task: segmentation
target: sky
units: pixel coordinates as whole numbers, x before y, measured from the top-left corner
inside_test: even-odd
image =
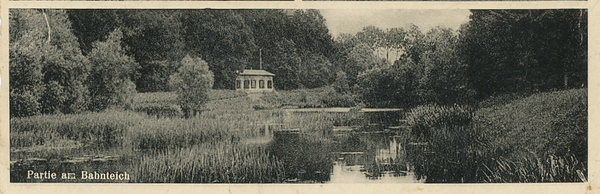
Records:
[[[456,30],[464,23],[469,21],[470,10],[409,10],[365,9],[358,10],[340,9],[325,9],[320,10],[333,37],[337,37],[341,33],[347,33],[354,34],[362,30],[362,28],[369,25],[373,25],[383,30],[387,29],[401,27],[407,30],[411,23],[417,25],[424,34],[433,27],[439,26]]]

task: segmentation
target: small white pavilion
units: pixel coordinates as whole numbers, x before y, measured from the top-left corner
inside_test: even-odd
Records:
[[[241,90],[250,92],[274,91],[273,80],[274,74],[264,70],[243,70],[236,79],[235,84],[236,90]]]

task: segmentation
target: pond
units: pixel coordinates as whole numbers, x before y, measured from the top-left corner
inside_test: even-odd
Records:
[[[283,130],[274,132],[270,150],[275,156],[284,161],[287,176],[286,182],[297,183],[413,183],[424,182],[425,178],[418,178],[411,170],[411,166],[406,157],[405,144],[407,144],[408,130],[400,126],[399,118],[402,112],[396,111],[375,111],[361,114],[360,122],[338,122],[337,124],[351,123],[358,124],[354,126],[335,126],[331,134],[311,133],[302,133],[298,131],[287,131]],[[311,114],[303,112],[298,114]]]

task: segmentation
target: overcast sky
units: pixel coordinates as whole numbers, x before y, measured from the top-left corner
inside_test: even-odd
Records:
[[[423,33],[425,33],[435,26],[439,26],[456,30],[460,27],[460,25],[469,21],[470,10],[400,10],[370,9],[355,10],[341,9],[327,9],[320,10],[325,19],[330,32],[335,38],[341,33],[347,33],[354,34],[359,31],[364,27],[369,25],[373,25],[384,30],[389,28],[402,27],[407,30],[412,22],[418,26]]]

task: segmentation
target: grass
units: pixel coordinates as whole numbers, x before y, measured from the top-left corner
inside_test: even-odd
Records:
[[[587,89],[571,90],[536,94],[529,97],[513,101],[505,105],[481,109],[475,112],[475,127],[484,131],[483,136],[488,140],[486,155],[496,158],[505,158],[501,162],[491,163],[491,168],[500,169],[504,166],[515,166],[524,168],[529,172],[536,172],[528,168],[534,167],[545,172],[553,172],[547,169],[556,169],[556,164],[561,163],[568,165],[565,169],[577,168],[574,170],[563,170],[571,175],[544,174],[546,173],[537,174],[533,180],[517,179],[521,181],[584,181],[585,177],[581,178],[576,171],[587,172],[587,106]],[[492,179],[501,182],[515,180],[514,177],[504,176],[505,177]],[[555,178],[549,177],[567,176],[573,179]],[[538,164],[532,164],[532,161],[542,161]]]
[[[429,181],[438,182],[577,182],[586,180],[587,162],[587,89],[577,89],[520,96],[511,95],[493,98],[482,102],[474,109],[459,107],[423,106],[412,110],[408,120],[413,130],[413,137],[428,143],[429,152],[413,152],[413,163],[422,165],[419,173],[427,174]]]
[[[87,145],[102,146],[119,145],[121,141],[120,137],[127,128],[140,123],[146,119],[144,117],[134,112],[108,110],[108,111],[97,113],[89,113],[74,115],[43,115],[20,118],[12,118],[10,122],[11,147],[50,146],[56,145],[52,141],[61,140],[70,140],[79,142]]]
[[[138,93],[134,99],[134,103],[138,104],[151,103],[159,103],[176,104],[177,93],[173,92],[155,92],[151,93]],[[209,100],[221,100],[247,96],[246,92],[234,90],[216,90],[212,89],[208,94],[209,96]]]

